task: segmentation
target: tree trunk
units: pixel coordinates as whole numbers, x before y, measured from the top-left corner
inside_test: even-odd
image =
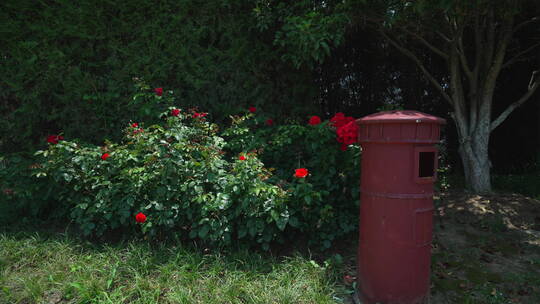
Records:
[[[462,144],[460,145],[459,152],[462,160],[466,184],[468,188],[475,193],[488,193],[492,191],[490,175],[491,166],[488,154],[489,132],[488,134],[478,135],[467,141],[462,140]]]
[[[537,106],[537,136],[536,163],[537,169],[539,169],[540,171],[540,97],[538,97]],[[539,57],[539,67],[540,65],[540,55]]]

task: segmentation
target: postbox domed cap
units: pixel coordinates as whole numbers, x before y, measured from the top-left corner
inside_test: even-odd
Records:
[[[406,123],[410,122],[419,123],[431,123],[446,124],[446,120],[442,118],[434,116],[424,113],[416,111],[406,110],[397,110],[395,111],[388,111],[375,113],[356,120],[357,124],[385,123]]]

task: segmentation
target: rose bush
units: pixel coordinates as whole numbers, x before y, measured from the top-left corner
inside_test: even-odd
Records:
[[[328,248],[333,240],[355,230],[357,226],[358,217],[359,195],[360,151],[359,146],[349,140],[349,149],[342,151],[337,131],[343,122],[350,122],[352,118],[339,115],[334,121],[338,123],[323,121],[317,116],[312,116],[306,124],[292,123],[284,125],[264,123],[267,118],[259,111],[257,115],[251,114],[233,117],[232,125],[223,132],[228,152],[234,154],[246,151],[256,151],[264,163],[275,174],[271,179],[274,184],[282,186],[289,195],[289,224],[294,223],[297,228],[288,232],[291,237],[304,235],[312,242]],[[349,127],[347,135],[351,135],[354,127]]]
[[[56,192],[63,210],[69,210],[69,215],[86,235],[98,235],[114,230],[135,233],[144,233],[152,237],[174,235],[219,244],[230,244],[236,239],[259,244],[266,249],[271,242],[304,238],[327,249],[334,240],[356,229],[358,216],[360,148],[355,144],[357,129],[351,123],[354,119],[338,112],[330,121],[324,121],[318,116],[311,116],[307,122],[297,123],[290,121],[284,125],[252,106],[243,111],[242,115],[234,116],[232,124],[224,130],[211,122],[209,114],[196,108],[182,110],[175,105],[174,92],[155,89],[139,81],[140,92],[133,99],[133,105],[149,111],[160,109],[160,118],[147,125],[136,116],[136,122],[127,118],[122,141],[118,143],[106,142],[101,146],[93,146],[54,135],[48,138],[48,149],[37,153],[43,160],[35,171],[36,176],[50,178],[55,182]]]
[[[162,125],[145,126],[144,132],[133,134],[133,128],[139,128],[142,123],[127,125],[124,134],[124,141],[120,143],[106,142],[104,146],[92,146],[69,140],[63,140],[38,153],[43,159],[41,167],[35,172],[38,176],[52,178],[61,189],[58,194],[71,211],[70,216],[86,235],[100,235],[110,230],[140,231],[154,237],[175,234],[216,244],[230,244],[233,239],[244,239],[267,247],[272,242],[281,240],[289,220],[287,193],[277,185],[271,183],[272,173],[264,168],[256,153],[246,153],[234,158],[227,156],[223,150],[224,140],[216,134],[218,127],[193,111],[173,111],[172,107],[160,115],[166,122]]]

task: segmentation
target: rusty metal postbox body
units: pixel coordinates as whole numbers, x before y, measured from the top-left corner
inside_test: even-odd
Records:
[[[429,287],[432,229],[433,199],[433,184],[436,179],[437,159],[437,148],[433,145],[440,142],[440,125],[446,123],[444,119],[413,111],[392,111],[373,114],[357,120],[359,127],[359,142],[362,148],[361,175],[361,197],[358,260],[358,274],[359,284],[357,295],[362,304],[382,303],[387,304],[398,304],[427,303],[429,299]]]

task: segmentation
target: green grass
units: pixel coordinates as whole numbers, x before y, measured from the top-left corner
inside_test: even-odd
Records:
[[[163,245],[151,246],[145,241],[131,241],[122,245],[98,245],[77,241],[67,237],[49,238],[39,234],[9,233],[0,233],[0,303],[195,303],[342,303],[347,291],[343,285],[338,284],[339,268],[332,266],[321,266],[307,258],[298,255],[279,259],[271,256],[239,250],[223,254],[219,252],[204,253],[205,249]]]

